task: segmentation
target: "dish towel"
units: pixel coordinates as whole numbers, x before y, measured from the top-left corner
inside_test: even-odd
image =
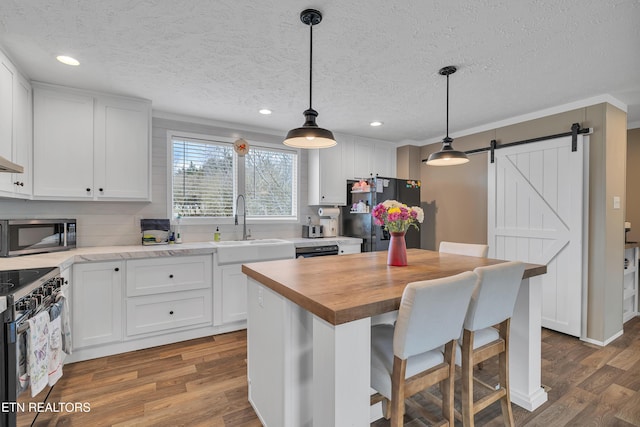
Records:
[[[62,349],[67,355],[72,355],[72,343],[71,326],[68,301],[66,297],[63,292],[59,291],[56,296],[56,303],[61,303],[61,310],[60,314],[61,320]]]
[[[17,338],[17,352],[16,356],[18,361],[17,386],[16,390],[18,395],[25,391],[29,385],[28,367],[27,356],[27,343],[26,339],[27,334],[19,334]]]
[[[62,302],[58,302],[51,307],[49,311],[50,320],[49,325],[49,352],[48,375],[48,385],[53,386],[62,375],[63,362],[65,354],[62,350],[61,317]]]
[[[47,386],[48,382],[49,354],[49,314],[46,310],[27,320],[29,325],[27,344],[28,343],[27,361],[28,363],[32,397],[34,397]]]

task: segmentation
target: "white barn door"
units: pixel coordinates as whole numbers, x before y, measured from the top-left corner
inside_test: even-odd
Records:
[[[488,165],[488,242],[490,249],[489,256],[493,258],[521,261],[547,265],[547,274],[532,279],[532,286],[542,285],[542,326],[571,335],[580,337],[582,326],[583,292],[583,206],[586,202],[583,183],[588,182],[585,176],[583,136],[579,135],[576,153],[571,151],[571,136],[556,139],[504,148],[495,150],[495,162]]]

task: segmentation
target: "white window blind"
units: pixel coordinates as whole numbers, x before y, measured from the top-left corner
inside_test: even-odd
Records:
[[[173,159],[172,175],[173,179],[172,189],[173,193],[173,214],[185,217],[229,217],[233,216],[235,172],[235,161],[232,144],[213,141],[201,141],[175,137],[172,139]]]
[[[251,147],[245,158],[245,185],[248,216],[254,218],[297,218],[297,185],[298,181],[297,172],[297,152],[257,147]]]

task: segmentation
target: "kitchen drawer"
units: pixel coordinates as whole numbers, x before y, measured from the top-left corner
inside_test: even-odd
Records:
[[[127,296],[154,295],[160,293],[210,288],[212,287],[212,255],[199,255],[197,256],[179,256],[132,260],[127,261],[126,272]]]
[[[212,294],[210,289],[171,293],[148,296],[133,297],[127,299],[127,335],[131,336],[192,326],[204,326],[212,324]]]

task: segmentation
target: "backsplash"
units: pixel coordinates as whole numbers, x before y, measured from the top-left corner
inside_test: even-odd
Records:
[[[0,199],[0,218],[76,218],[78,230],[77,247],[133,245],[140,244],[140,218],[167,218],[167,130],[173,130],[235,138],[241,135],[244,139],[280,143],[283,137],[251,131],[245,131],[224,127],[153,117],[152,134],[152,202],[146,202],[40,201],[5,199]],[[311,216],[314,221],[318,220],[317,209],[307,207],[307,154],[305,150],[301,150],[299,158],[300,172],[300,224],[276,224],[246,224],[252,238],[296,237],[301,236],[301,224],[306,222],[307,216]],[[215,228],[219,227],[223,240],[234,240],[242,238],[242,225],[225,224],[203,225],[188,225],[182,224],[180,228],[183,242],[212,241]]]

